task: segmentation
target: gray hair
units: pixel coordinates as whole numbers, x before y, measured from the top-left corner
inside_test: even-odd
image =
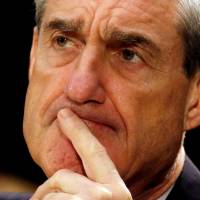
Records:
[[[178,9],[178,14],[179,18],[178,25],[178,30],[180,34],[183,39],[184,49],[185,54],[184,59],[184,69],[188,78],[191,78],[199,69],[200,71],[200,0],[179,0]],[[38,27],[40,27],[45,8],[45,4],[46,0],[35,0],[36,10],[36,23]]]
[[[39,28],[40,27],[42,20],[43,15],[45,10],[45,4],[46,0],[34,0],[35,2],[36,11],[35,18],[36,24]]]

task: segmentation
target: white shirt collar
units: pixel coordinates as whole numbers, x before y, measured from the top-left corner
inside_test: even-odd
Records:
[[[168,196],[172,189],[173,189],[174,185],[172,185],[162,196],[157,199],[158,200],[166,200]]]

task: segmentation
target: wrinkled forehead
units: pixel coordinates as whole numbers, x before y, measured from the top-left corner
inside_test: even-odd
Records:
[[[170,27],[170,25],[176,24],[176,5],[178,0],[130,0],[67,0],[47,0],[45,8],[44,17],[46,21],[50,21],[54,18],[65,18],[65,17],[73,19],[80,20],[85,23],[89,26],[93,23],[99,26],[103,23],[108,25],[111,24],[125,25],[133,27],[137,24],[137,26],[147,24],[160,27],[161,29],[163,25]]]
[[[77,15],[82,15],[82,17],[84,16],[91,15],[91,17],[93,17],[98,14],[106,15],[110,15],[112,14],[117,16],[118,15],[124,16],[129,15],[130,18],[132,14],[133,16],[138,14],[145,15],[149,15],[161,18],[168,17],[172,17],[176,12],[176,7],[178,0],[72,0],[46,0],[46,10],[48,14],[52,14],[55,12],[63,11],[67,14],[76,12]],[[142,16],[137,16],[140,17]]]
[[[74,1],[68,0],[45,0],[45,2],[51,4],[55,5],[56,3],[59,4],[63,4],[63,3],[70,7],[71,6],[76,5],[83,6],[92,6],[96,7],[105,6],[125,7],[130,8],[133,6],[139,6],[143,7],[147,9],[150,7],[155,6],[159,6],[165,8],[168,6],[173,5],[173,4],[178,2],[178,0],[139,0],[72,0]]]

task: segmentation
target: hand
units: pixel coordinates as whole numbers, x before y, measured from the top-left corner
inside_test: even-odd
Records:
[[[99,200],[132,200],[131,195],[125,184],[121,178],[116,168],[111,160],[108,155],[105,149],[95,137],[91,133],[85,124],[71,111],[67,109],[61,110],[58,115],[58,120],[62,131],[69,139],[82,160],[85,171],[88,177],[78,174],[66,169],[60,170],[57,172],[42,185],[40,186],[30,200]]]

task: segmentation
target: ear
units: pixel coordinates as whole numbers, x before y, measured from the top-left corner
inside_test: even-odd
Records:
[[[29,72],[29,81],[30,81],[34,67],[35,66],[36,54],[38,46],[38,34],[39,34],[38,32],[38,28],[36,27],[34,27],[33,33],[33,37],[31,50],[30,57]]]
[[[186,114],[185,129],[188,130],[195,128],[199,126],[200,126],[200,72],[198,72],[192,81],[190,89],[191,91],[189,95],[187,109]]]

